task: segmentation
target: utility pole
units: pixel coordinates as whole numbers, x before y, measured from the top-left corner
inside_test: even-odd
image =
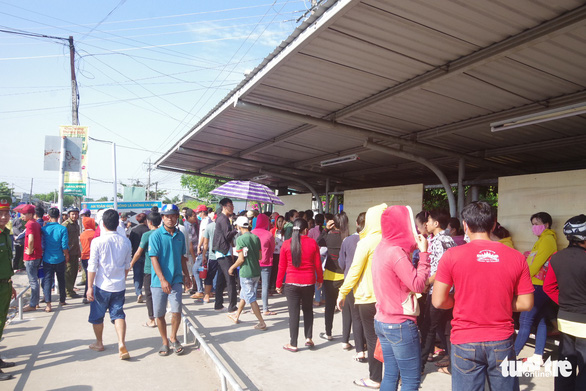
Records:
[[[32,204],[33,185],[33,182],[34,178],[31,178],[31,182],[30,195],[29,199]]]
[[[148,173],[147,191],[147,201],[150,200],[150,191],[151,173],[151,159],[149,158],[147,171]]]
[[[72,36],[69,36],[70,60],[71,77],[72,93],[72,125],[79,125],[78,112],[78,96],[76,79],[75,68],[75,49]]]
[[[155,201],[158,201],[158,182],[155,182]]]

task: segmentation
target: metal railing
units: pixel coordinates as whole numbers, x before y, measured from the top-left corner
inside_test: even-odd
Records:
[[[18,312],[19,320],[23,320],[23,296],[26,291],[32,287],[29,285],[19,293],[18,294],[15,298],[11,300],[10,305],[11,306],[13,306],[13,304],[17,299],[18,301]]]
[[[242,391],[240,384],[235,379],[201,335],[200,335],[192,321],[186,315],[182,313],[183,326],[184,344],[187,345],[188,341],[188,330],[192,333],[201,347],[208,355],[216,367],[221,383],[221,391],[228,391],[227,383],[229,383],[232,390],[237,391]],[[183,306],[182,310],[187,313],[189,311]]]

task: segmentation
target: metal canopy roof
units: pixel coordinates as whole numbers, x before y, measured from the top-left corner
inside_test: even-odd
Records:
[[[326,2],[181,140],[156,163],[160,169],[242,179],[255,179],[273,187],[303,189],[299,181],[323,191],[327,177],[339,189],[361,188],[414,183],[438,183],[438,178],[427,168],[410,157],[424,158],[443,172],[452,182],[457,179],[459,158],[465,158],[466,179],[489,179],[504,175],[586,168],[586,118],[584,114],[493,133],[490,128],[491,123],[586,101],[586,6],[584,1],[566,0],[466,1],[332,0]],[[320,161],[356,153],[358,160],[321,168]]]

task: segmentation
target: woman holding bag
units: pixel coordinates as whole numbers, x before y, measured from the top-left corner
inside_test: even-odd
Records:
[[[417,326],[418,303],[414,293],[421,293],[425,289],[430,267],[427,250],[427,240],[421,235],[415,236],[415,228],[411,210],[405,206],[390,206],[383,213],[381,219],[382,240],[374,252],[372,266],[373,285],[376,301],[375,329],[381,345],[384,359],[384,372],[380,390],[397,390],[399,378],[402,382],[401,390],[418,390],[421,380],[421,350],[419,334]],[[420,250],[417,268],[411,264],[411,254],[416,247]]]

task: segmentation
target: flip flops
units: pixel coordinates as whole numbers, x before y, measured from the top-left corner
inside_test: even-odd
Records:
[[[130,355],[126,348],[124,347],[120,348],[119,349],[119,358],[122,360],[128,360],[130,359]]]
[[[184,352],[185,351],[181,344],[177,340],[174,342],[170,342],[170,346],[174,351],[177,355],[182,355]]]
[[[298,348],[296,347],[294,347],[289,345],[285,345],[284,344],[283,349],[291,352],[298,352]]]
[[[168,356],[170,353],[170,349],[168,345],[162,345],[158,352],[159,356]]]
[[[366,383],[365,379],[361,378],[353,381],[353,384],[360,387],[371,389],[380,389],[380,385],[373,386]]]

